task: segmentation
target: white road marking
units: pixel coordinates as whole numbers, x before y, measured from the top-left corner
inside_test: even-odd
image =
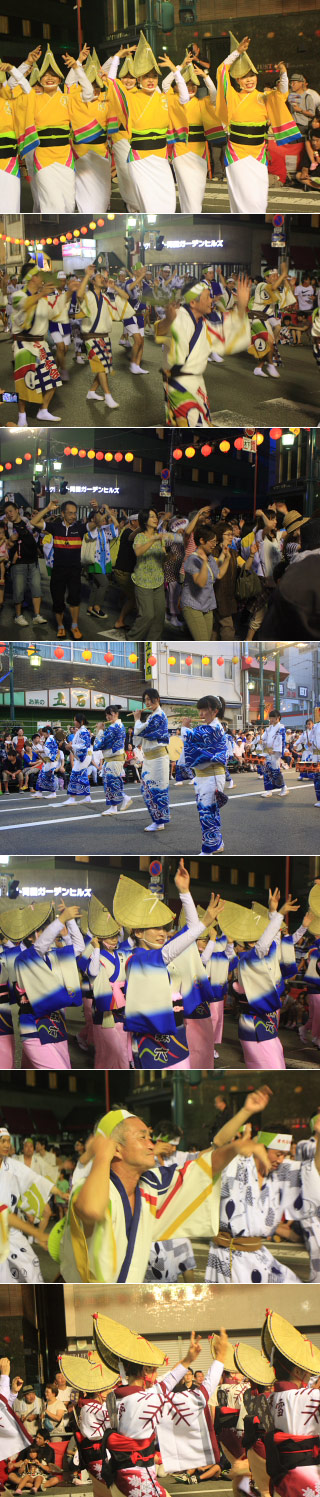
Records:
[[[262,793],[260,789],[243,794],[239,793],[234,794],[231,792],[228,798],[230,803],[239,800],[244,801],[251,798],[261,797]],[[63,816],[62,820],[63,824],[68,821],[75,823],[82,820],[95,819],[99,819],[102,813],[91,812],[87,812],[85,817],[72,815],[68,816]],[[1,831],[5,831],[18,828],[25,829],[34,826],[34,821],[22,822],[2,825]],[[173,809],[178,809],[193,806],[196,808],[196,802],[194,798],[193,800],[181,801],[175,801],[171,803]],[[40,826],[57,825],[61,824],[60,820],[55,816],[52,818],[46,818],[39,823]],[[147,809],[144,804],[128,812],[128,816],[131,817],[135,814],[146,814]],[[303,788],[308,788],[308,782],[302,782],[297,785],[290,786],[290,794]],[[274,790],[271,794],[281,796],[281,790]],[[121,813],[121,819],[123,822],[125,813]],[[111,825],[114,827],[114,820]]]

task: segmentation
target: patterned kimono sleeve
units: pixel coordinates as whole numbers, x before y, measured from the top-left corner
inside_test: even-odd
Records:
[[[185,307],[179,307],[176,314],[170,330],[171,337],[170,338],[168,361],[171,368],[174,365],[183,365],[188,357],[189,353],[190,341],[191,335],[194,330],[193,324]],[[161,334],[161,322],[157,325],[160,331],[156,335],[156,341],[163,343],[163,334]]]
[[[314,1223],[315,1218],[320,1222],[320,1176],[313,1158],[302,1160],[284,1162],[277,1172],[277,1182],[280,1188],[280,1200],[281,1214],[286,1211],[292,1221],[298,1220],[303,1228]]]
[[[233,89],[229,71],[231,63],[237,59],[238,52],[233,51],[224,61],[217,70],[217,82],[216,109],[218,117],[226,129],[232,116],[233,100]]]
[[[186,107],[181,103],[177,94],[176,95],[172,89],[167,96],[168,110],[168,118],[167,141],[168,145],[181,144],[186,144],[188,140],[189,127]]]
[[[20,1196],[17,1205],[18,1211],[27,1217],[31,1217],[35,1224],[39,1224],[44,1208],[52,1193],[53,1186],[53,1182],[30,1168],[19,1162],[19,1177],[21,1185]]]
[[[226,313],[223,322],[223,348],[222,350],[224,354],[232,354],[245,350],[249,347],[251,340],[251,329],[249,319],[247,315],[241,315],[236,306]],[[211,349],[210,328],[210,322],[209,325],[208,336]],[[213,323],[211,331],[215,333],[216,327]]]
[[[33,152],[39,141],[38,132],[35,120],[35,94],[33,89],[27,93],[21,91],[18,96],[13,98],[13,103],[12,105],[15,129],[17,138],[20,157],[28,162],[28,156],[31,151]]]
[[[108,116],[107,129],[108,135],[114,135],[121,125],[127,132],[130,128],[130,112],[128,100],[123,89],[117,79],[108,78],[108,97],[107,101],[108,107]]]
[[[188,1160],[180,1167],[167,1170],[160,1170],[160,1183],[158,1187],[158,1197],[154,1227],[154,1240],[166,1240],[176,1236],[187,1235],[193,1238],[204,1236],[216,1235],[219,1229],[220,1185],[221,1179],[219,1175],[213,1177],[212,1164],[212,1151],[200,1153],[196,1160]]]
[[[288,95],[277,86],[269,92],[265,90],[264,97],[264,101],[266,109],[267,119],[272,129],[273,135],[277,143],[281,145],[290,143],[292,141],[294,144],[302,140],[301,132],[286,103]]]

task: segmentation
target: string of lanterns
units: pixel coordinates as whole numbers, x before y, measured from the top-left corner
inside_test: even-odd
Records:
[[[105,218],[100,217],[97,221],[90,221],[88,225],[82,225],[80,229],[74,229],[73,232],[69,231],[64,235],[54,237],[32,238],[32,239],[7,235],[3,233],[0,234],[0,240],[12,244],[34,248],[37,244],[57,246],[75,238],[80,238],[86,235],[89,230],[93,231],[97,228],[103,228],[105,225]],[[108,213],[106,217],[109,222],[115,220],[115,213]]]
[[[120,450],[115,452],[80,448],[67,446],[63,449],[65,457],[78,456],[81,460],[85,459],[120,463],[124,461],[129,464],[134,461],[135,454],[130,451],[124,453]],[[289,444],[294,438],[299,436],[301,427],[289,427],[287,434],[279,427],[272,427],[269,434],[271,439],[276,441],[281,440]],[[8,461],[4,464],[0,464],[0,473],[12,471],[14,466],[22,466],[23,462],[30,462],[33,458],[33,454],[27,450],[23,455],[17,457],[12,461]],[[184,456],[191,461],[196,455],[196,448],[189,446],[184,451],[180,448],[173,448],[173,457],[178,463]],[[211,456],[214,450],[210,444],[206,443],[201,447],[201,454],[204,458]],[[232,444],[227,440],[222,440],[219,444],[219,450],[223,453],[229,452]],[[244,438],[240,436],[235,439],[233,445],[238,452],[242,451],[244,446]],[[255,437],[257,447],[265,441],[262,433],[256,432]]]

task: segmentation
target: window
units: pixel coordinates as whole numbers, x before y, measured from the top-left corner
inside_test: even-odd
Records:
[[[92,660],[86,664],[100,666],[106,668],[107,664],[104,659],[104,655],[110,650],[114,657],[110,665],[116,670],[130,670],[135,673],[140,668],[139,646],[132,641],[113,640],[109,642],[105,640],[100,643],[89,640],[89,646],[92,651]],[[81,664],[84,668],[86,663],[83,659],[83,650],[85,646],[83,641],[79,644],[63,641],[64,662],[74,661],[75,664]],[[56,664],[54,652],[56,646],[52,643],[45,643],[41,642],[39,652],[43,660],[51,660]],[[19,641],[14,646],[14,654],[27,656],[29,647],[28,643]],[[133,655],[138,658],[130,660]]]
[[[227,660],[225,662],[224,674],[226,680],[232,680],[232,662]]]
[[[51,36],[51,28],[49,23],[44,22],[42,28],[43,34],[43,38],[46,40],[50,40]]]
[[[212,662],[211,657],[204,655],[202,658],[200,654],[192,656],[192,644],[189,650],[185,653],[178,651],[176,654],[169,657],[172,661],[171,665],[168,660],[169,675],[180,674],[185,677],[206,678],[212,679]],[[192,660],[191,666],[186,663],[188,658]]]
[[[8,16],[0,16],[0,34],[4,34],[8,35],[9,33],[9,20]]]
[[[22,22],[22,32],[23,36],[28,37],[32,36],[31,35],[31,23],[29,19],[23,19]]]

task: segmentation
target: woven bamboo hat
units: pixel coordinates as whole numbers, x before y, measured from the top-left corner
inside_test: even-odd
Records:
[[[178,733],[174,733],[170,738],[168,749],[169,757],[172,762],[176,762],[179,758],[182,752],[183,748],[183,742],[182,738]]]
[[[312,912],[313,919],[307,929],[311,934],[320,935],[320,884],[315,884],[311,889],[309,895],[309,908]]]
[[[226,1357],[224,1361],[224,1370],[229,1373],[233,1372],[237,1370],[236,1365],[233,1345],[229,1341]],[[216,1360],[217,1354],[216,1348],[218,1340],[218,1333],[213,1333],[210,1344],[212,1357],[213,1361]]]
[[[275,1374],[272,1367],[263,1353],[260,1349],[241,1342],[235,1344],[234,1353],[235,1365],[240,1372],[252,1382],[269,1388],[273,1383],[275,1379]]]
[[[192,82],[195,86],[199,87],[200,79],[196,72],[193,64],[191,60],[186,60],[186,62],[182,64],[182,69],[183,75],[185,82]]]
[[[143,1337],[134,1334],[125,1326],[98,1312],[93,1318],[93,1327],[95,1346],[104,1363],[115,1371],[119,1372],[119,1359],[142,1365],[156,1367],[164,1364],[165,1354],[161,1351],[159,1346],[154,1345]]]
[[[268,1310],[262,1331],[262,1348],[267,1358],[271,1359],[274,1347],[291,1363],[310,1374],[320,1374],[320,1349],[304,1336],[289,1322],[275,1312]]]
[[[120,876],[113,900],[113,913],[116,920],[128,930],[137,929],[159,928],[171,924],[174,919],[174,913],[161,901],[145,887],[121,874]]]
[[[39,71],[39,78],[41,79],[45,72],[49,69],[61,78],[65,77],[61,71],[61,70],[56,62],[53,52],[48,44],[45,55],[43,59],[42,65]]]
[[[267,911],[269,919],[270,913],[266,906],[257,901],[252,901],[252,910],[256,913],[261,915],[264,917]],[[286,925],[285,916],[283,919],[283,928],[287,929]]]
[[[240,54],[230,68],[230,76],[239,79],[244,76],[249,72],[257,74],[257,69],[246,52]],[[230,42],[230,51],[238,50],[239,44],[232,32],[229,32]]]
[[[136,77],[133,58],[131,54],[128,54],[128,56],[124,58],[121,68],[119,72],[119,78],[123,78],[129,75],[135,78]]]
[[[230,941],[245,942],[256,942],[266,929],[269,921],[268,909],[265,909],[263,915],[253,910],[226,900],[224,907],[219,915],[219,925],[222,932]]]
[[[102,87],[101,72],[101,67],[98,59],[97,63],[92,55],[87,59],[84,70],[88,79],[89,83],[98,83],[100,87]]]
[[[34,64],[29,78],[29,82],[31,87],[40,82],[40,74],[39,69],[37,64]]]
[[[22,941],[44,925],[52,912],[53,907],[51,900],[36,901],[32,904],[19,900],[12,900],[5,896],[0,899],[0,932],[15,943]]]
[[[143,32],[141,31],[137,48],[134,57],[134,71],[135,77],[140,77],[155,69],[158,74],[160,74],[160,69],[158,65],[152,49]]]
[[[110,936],[114,936],[119,933],[120,927],[118,923],[112,916],[107,908],[92,894],[90,900],[87,921],[87,927],[93,935],[106,940]]]
[[[88,1393],[107,1392],[114,1388],[119,1378],[119,1372],[111,1369],[99,1360],[96,1350],[91,1350],[86,1355],[66,1354],[59,1357],[59,1365],[69,1385],[79,1392]]]

